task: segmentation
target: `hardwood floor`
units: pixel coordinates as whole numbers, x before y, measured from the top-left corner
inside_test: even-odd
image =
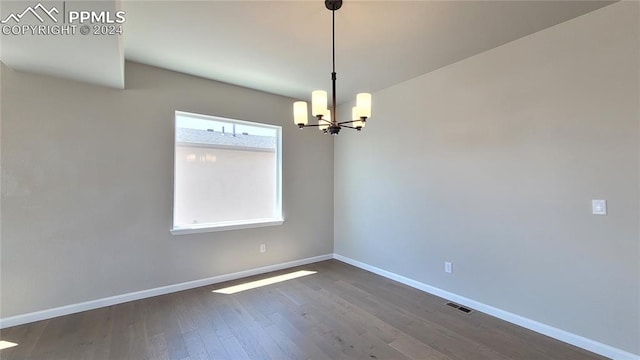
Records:
[[[446,305],[444,300],[335,260],[330,260],[296,268],[113,306],[5,329],[0,334],[0,338],[20,345],[0,351],[0,359],[175,359],[179,360],[214,359],[459,359],[469,360],[543,359],[605,359],[588,352],[475,311],[468,314]],[[315,274],[229,295],[216,293],[212,290],[298,270],[314,270]]]

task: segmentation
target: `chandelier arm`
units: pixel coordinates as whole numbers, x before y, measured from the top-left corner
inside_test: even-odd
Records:
[[[357,130],[357,128],[352,126],[342,124],[342,125],[339,126],[343,127]]]
[[[348,120],[350,121],[346,121],[337,123],[337,125],[351,124],[357,121],[361,121],[359,120]]]

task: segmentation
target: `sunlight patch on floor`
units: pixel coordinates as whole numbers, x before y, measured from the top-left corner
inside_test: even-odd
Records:
[[[0,340],[0,350],[16,346],[19,344],[11,342],[8,341]]]
[[[211,291],[215,293],[228,294],[232,294],[247,290],[256,288],[289,280],[313,274],[318,273],[315,271],[300,270],[298,271],[286,274],[275,276],[268,278],[237,285],[225,288],[215,290]]]

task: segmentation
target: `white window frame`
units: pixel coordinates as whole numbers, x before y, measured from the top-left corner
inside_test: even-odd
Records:
[[[173,180],[174,186],[173,192],[172,227],[170,231],[173,235],[181,235],[212,232],[251,228],[281,225],[285,222],[282,213],[282,127],[280,126],[235,119],[180,111],[175,111],[174,118],[174,160],[173,164],[174,170],[174,176]],[[174,222],[175,216],[176,172],[176,140],[175,135],[176,123],[178,116],[183,116],[205,120],[219,121],[265,128],[276,130],[277,135],[276,140],[277,162],[276,177],[276,197],[275,202],[276,216],[272,218],[231,221],[213,223],[191,224],[188,226],[176,226]]]

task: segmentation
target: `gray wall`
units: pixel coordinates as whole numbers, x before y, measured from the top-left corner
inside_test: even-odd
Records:
[[[134,63],[126,63],[126,90],[114,90],[71,81],[17,72],[2,66],[1,181],[1,318],[40,310],[325,254],[333,252],[333,165],[333,140],[311,131],[299,131],[292,121],[292,99],[219,83]],[[283,125],[283,209],[286,222],[280,226],[192,235],[171,236],[170,231],[172,221],[173,162],[173,110],[177,110]],[[259,243],[267,243],[267,253],[259,254]]]
[[[640,355],[639,142],[639,55],[638,2],[618,3],[411,80],[373,94],[373,116],[363,134],[342,133],[335,143],[335,252],[348,257],[427,284]],[[591,199],[608,199],[609,216],[591,216]],[[453,274],[444,273],[444,261],[453,261]],[[341,113],[347,117],[347,105]]]

